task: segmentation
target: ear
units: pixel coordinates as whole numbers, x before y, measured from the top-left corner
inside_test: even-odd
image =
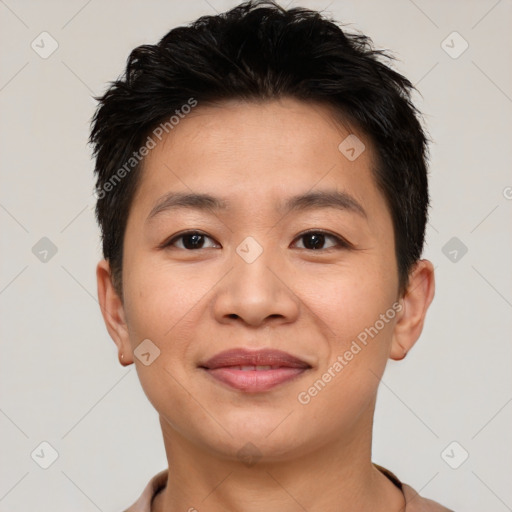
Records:
[[[98,297],[102,315],[108,331],[110,335],[117,347],[120,364],[126,366],[133,363],[133,356],[131,346],[129,340],[128,329],[125,316],[124,306],[122,301],[115,290],[111,277],[111,272],[108,260],[103,259],[98,264],[96,270]]]
[[[390,358],[394,360],[399,360],[403,359],[413,346],[421,334],[427,310],[433,299],[435,291],[435,286],[434,271],[432,263],[427,260],[418,260],[409,275],[409,282],[406,290],[403,296],[400,300],[402,307],[397,319],[394,330],[390,354]]]

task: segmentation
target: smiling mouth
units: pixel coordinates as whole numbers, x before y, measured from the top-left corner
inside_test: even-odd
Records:
[[[308,371],[309,368],[298,368],[262,365],[242,365],[238,366],[229,366],[210,369],[206,368],[202,368],[207,374],[217,381],[234,389],[249,393],[265,392],[277,386],[289,382]]]
[[[268,365],[260,366],[249,365],[246,365],[242,366],[234,366],[224,367],[227,368],[236,370],[247,371],[254,371],[275,370],[281,368],[281,366],[272,366]]]
[[[269,348],[264,348],[257,350],[242,347],[228,350],[219,353],[199,365],[200,369],[204,371],[210,377],[230,388],[249,393],[265,392],[279,385],[289,382],[311,369],[311,365],[299,358],[285,351]]]

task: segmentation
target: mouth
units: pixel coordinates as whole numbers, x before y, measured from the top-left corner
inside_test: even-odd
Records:
[[[263,392],[296,378],[312,368],[310,364],[286,352],[270,349],[266,349],[255,351],[250,351],[246,349],[232,349],[218,354],[207,361],[199,365],[209,376],[231,388],[246,392]]]

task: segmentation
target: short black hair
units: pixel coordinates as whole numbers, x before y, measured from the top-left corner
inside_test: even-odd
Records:
[[[203,16],[188,25],[172,29],[155,45],[141,45],[131,51],[124,74],[111,84],[103,96],[94,98],[100,102],[91,122],[90,140],[96,159],[96,217],[101,229],[104,258],[109,260],[114,288],[123,300],[122,267],[123,241],[129,211],[139,182],[143,164],[142,149],[152,137],[147,134],[163,123],[166,131],[173,128],[173,121],[196,105],[214,104],[231,99],[262,101],[289,97],[310,103],[322,103],[330,106],[335,117],[354,127],[369,140],[374,149],[376,163],[372,170],[377,185],[385,197],[393,222],[400,293],[404,292],[408,283],[408,273],[422,254],[429,203],[427,175],[428,138],[422,128],[420,113],[413,104],[411,94],[414,88],[409,80],[386,64],[394,59],[386,50],[376,50],[369,36],[344,30],[340,24],[316,11],[298,7],[287,10],[272,1],[246,1],[223,14]]]

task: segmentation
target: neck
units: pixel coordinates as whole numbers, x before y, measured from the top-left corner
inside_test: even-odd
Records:
[[[160,418],[169,468],[167,485],[157,496],[153,503],[152,512],[205,511],[214,512],[242,510],[246,512],[295,512],[301,509],[311,512],[358,512],[395,511],[403,510],[404,499],[400,490],[371,463],[372,416],[369,421],[356,425],[351,435],[338,437],[334,444],[331,440],[309,452],[305,452],[289,458],[271,461],[265,456],[254,462],[220,457],[183,437],[164,419]]]

